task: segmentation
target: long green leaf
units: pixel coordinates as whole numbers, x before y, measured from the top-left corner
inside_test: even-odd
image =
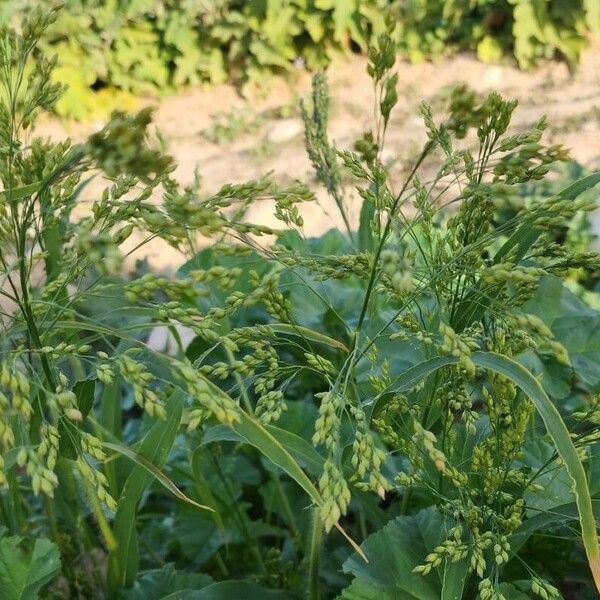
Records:
[[[121,426],[121,420],[122,414],[120,400],[120,391],[121,383],[118,377],[110,384],[105,385],[102,393],[100,407],[99,426],[103,428],[114,440],[120,440],[122,435]],[[114,463],[112,462],[104,464],[104,471],[109,483],[109,491],[114,498],[117,498],[119,493],[119,482],[124,480],[118,477],[118,472]],[[102,439],[106,439],[106,435],[103,431]]]
[[[595,519],[586,474],[566,426],[558,411],[535,378],[523,366],[504,356],[491,352],[473,354],[473,362],[479,367],[489,369],[505,376],[522,389],[536,407],[573,483],[573,490],[579,514],[583,542],[592,574],[597,588],[600,593],[600,551]]]
[[[310,479],[304,472],[290,453],[265,427],[252,416],[240,410],[240,420],[231,426],[232,430],[248,443],[254,446],[265,456],[282,469],[303,488],[319,507],[322,503],[322,498]],[[214,394],[229,397],[226,393],[213,383],[206,379],[208,387]],[[210,432],[208,437],[212,438]]]
[[[260,423],[253,417],[240,410],[240,421],[230,427],[245,441],[254,446],[265,456],[282,469],[303,488],[317,506],[323,506],[323,501],[317,489],[287,449]],[[340,525],[336,523],[335,527],[362,558],[367,561],[366,557],[358,545],[345,531]],[[229,398],[226,393],[206,378],[206,384],[214,394]]]
[[[288,475],[298,483],[318,506],[322,505],[322,499],[318,491],[310,479],[304,472],[292,456],[270,432],[255,419],[245,413],[241,413],[241,421],[231,427],[248,443],[256,447],[262,454],[268,458],[275,464],[283,469]]]
[[[494,258],[494,262],[499,263],[506,257],[513,248],[517,247],[517,256],[520,260],[529,247],[534,243],[541,233],[543,229],[532,227],[535,221],[535,217],[524,220],[519,227],[502,246]],[[574,200],[582,194],[600,183],[600,171],[583,178],[575,182],[559,192],[555,197],[567,200]]]
[[[493,352],[475,352],[471,358],[476,366],[493,371],[508,378],[524,392],[533,403],[540,416],[573,483],[573,487],[582,533],[582,539],[596,586],[600,592],[600,551],[592,503],[585,471],[570,437],[569,432],[558,411],[536,379],[522,366],[511,359]],[[388,389],[387,393],[409,389],[435,371],[450,364],[456,364],[459,360],[454,357],[436,357],[413,367],[406,372]],[[385,393],[377,399],[373,407],[372,414],[376,415],[382,407],[386,397]]]
[[[108,588],[113,592],[120,587],[132,584],[137,574],[139,563],[137,536],[135,525],[135,520],[138,504],[144,492],[154,479],[153,475],[144,467],[137,465],[131,472],[126,481],[119,499],[114,524],[114,533],[118,543],[118,549],[109,555]],[[171,450],[180,424],[183,410],[183,394],[179,392],[174,392],[166,407],[167,419],[163,421],[157,421],[143,439],[139,449],[139,454],[158,468],[162,467],[166,461]]]
[[[127,447],[116,443],[103,442],[102,446],[125,456],[146,470],[162,485],[175,496],[181,500],[203,510],[213,511],[213,509],[207,506],[198,503],[184,494],[164,473],[151,462],[139,454]]]
[[[372,225],[375,212],[375,205],[367,198],[365,198],[362,203],[359,220],[358,240],[359,244],[359,250],[362,252],[373,252],[375,244],[372,229]]]
[[[73,390],[77,398],[78,406],[84,418],[88,415],[93,406],[96,380],[92,379],[77,381],[73,388]]]
[[[219,506],[210,486],[206,481],[202,471],[201,461],[202,453],[206,450],[201,446],[191,453],[190,462],[195,489],[200,499],[208,506],[212,509],[211,517],[222,534],[225,529],[224,523],[219,511]]]
[[[554,526],[562,526],[569,522],[578,519],[578,509],[576,503],[570,503],[558,507],[554,507],[550,510],[541,512],[538,514],[525,520],[521,527],[514,532],[510,538],[510,542],[511,552],[516,553],[536,531],[543,530],[547,530]],[[600,500],[596,499],[592,499],[592,507],[597,519],[600,518]]]
[[[347,352],[348,348],[341,342],[304,326],[300,326],[287,324],[272,324],[268,326],[277,333],[282,333],[302,337],[314,342],[323,344]]]
[[[435,371],[445,366],[457,363],[457,358],[450,356],[439,356],[422,362],[408,369],[397,378],[392,385],[388,387],[385,391],[375,398],[371,408],[371,419],[375,418],[381,411],[384,407],[386,402],[396,393],[406,391],[413,388]]]
[[[4,190],[0,192],[0,200],[7,199],[5,200],[11,201],[18,200],[32,195],[37,192],[41,185],[43,181],[39,181],[21,187],[15,188],[8,190]]]
[[[255,447],[265,456],[282,469],[303,488],[317,506],[322,506],[323,502],[321,495],[310,479],[304,472],[293,457],[273,435],[255,419],[245,413],[241,413],[241,420],[232,427],[242,438]],[[366,557],[361,549],[339,524],[334,525],[360,556],[366,561]]]
[[[286,449],[295,460],[313,476],[317,476],[322,472],[324,461],[323,457],[316,451],[314,447],[303,438],[296,434],[272,425],[268,425],[264,428]],[[203,444],[219,441],[242,441],[246,442],[249,441],[239,433],[226,426],[218,425],[207,431],[203,438]]]

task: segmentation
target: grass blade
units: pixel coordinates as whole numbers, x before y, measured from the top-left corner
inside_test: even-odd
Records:
[[[265,456],[282,469],[301,486],[317,506],[322,506],[323,501],[317,489],[293,457],[273,435],[255,419],[245,413],[241,413],[241,421],[231,427],[248,443],[254,446]],[[340,525],[336,524],[336,528],[343,535],[353,548],[364,560],[368,562],[366,556],[359,546],[344,530]]]
[[[181,500],[203,510],[213,511],[212,508],[198,503],[184,494],[166,475],[151,462],[139,454],[127,447],[119,444],[104,442],[102,445],[107,448],[125,456],[149,472],[158,482],[175,496]]]
[[[6,189],[0,192],[0,200],[15,201],[32,195],[36,193],[40,188],[42,181],[39,181],[23,186],[16,188],[10,189]]]
[[[492,370],[507,377],[520,388],[534,404],[573,482],[573,490],[578,510],[583,542],[596,587],[600,593],[600,550],[591,497],[585,471],[572,441],[568,430],[558,411],[536,379],[523,366],[504,356],[490,352],[486,353],[480,352],[473,355],[473,362],[479,367]]]
[[[314,476],[318,476],[322,472],[324,461],[323,457],[318,453],[312,445],[303,438],[293,433],[275,426],[268,425],[264,427],[289,453],[307,472]],[[218,425],[207,431],[203,438],[203,444],[219,441],[230,441],[247,442],[248,440],[240,434],[228,427],[223,425]]]
[[[282,333],[288,335],[300,336],[316,343],[320,343],[328,346],[348,352],[348,348],[341,342],[330,337],[303,326],[284,324],[270,324],[269,327],[277,333]]]
[[[270,432],[261,424],[255,419],[247,414],[242,412],[240,422],[232,426],[232,427],[246,442],[254,446],[275,464],[280,467],[293,479],[297,482],[318,506],[322,505],[322,499],[319,492],[310,479],[305,473],[292,456]]]
[[[119,548],[109,556],[108,587],[114,593],[119,587],[132,585],[139,567],[139,556],[135,520],[138,504],[144,492],[154,479],[153,475],[144,467],[136,465],[127,478],[119,499],[113,529]],[[180,425],[183,409],[183,393],[175,392],[166,406],[167,420],[157,421],[143,439],[139,448],[139,454],[156,467],[161,468],[166,461],[170,452]]]
[[[499,249],[494,258],[494,264],[502,263],[510,254],[512,262],[518,262],[522,260],[530,248],[536,241],[542,232],[542,228],[535,226],[539,215],[534,215],[522,220],[519,226]],[[503,285],[494,286],[486,291],[485,287],[480,281],[467,295],[456,312],[457,318],[450,323],[456,332],[460,332],[474,322],[480,319],[489,305],[491,296],[496,296]],[[600,171],[580,179],[560,192],[554,197],[565,200],[574,200],[582,194],[600,183]]]

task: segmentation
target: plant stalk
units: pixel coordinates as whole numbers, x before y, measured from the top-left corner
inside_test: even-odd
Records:
[[[313,525],[310,540],[310,549],[308,575],[308,600],[320,600],[319,569],[322,534],[322,525],[318,507],[313,508]]]

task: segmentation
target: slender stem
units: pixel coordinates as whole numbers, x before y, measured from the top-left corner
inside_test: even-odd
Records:
[[[44,495],[44,507],[48,520],[50,532],[51,537],[53,541],[58,543],[59,539],[59,531],[55,512],[53,502],[48,496]]]
[[[224,345],[223,347],[227,355],[229,363],[232,368],[233,374],[241,396],[246,412],[251,415],[254,415],[254,410],[246,389],[242,379],[238,372],[234,369],[235,357],[232,351],[228,347]]]
[[[405,515],[406,515],[408,511],[413,490],[412,488],[408,488],[403,496],[401,505],[400,510],[400,515],[404,516]]]
[[[359,523],[361,535],[363,539],[366,539],[368,536],[367,522],[365,516],[364,511],[362,508],[359,512]]]
[[[286,493],[277,474],[272,474],[272,478],[281,500],[284,511],[288,519],[293,538],[299,545],[300,537],[300,532],[298,528]]]
[[[90,504],[92,511],[101,533],[108,551],[112,554],[116,551],[118,545],[98,499],[96,492],[89,481],[82,476],[82,483]]]
[[[356,330],[358,335],[359,330],[360,331],[367,312],[372,290],[376,279],[378,261],[388,236],[390,232],[393,221],[393,214],[397,209],[402,197],[408,186],[414,177],[418,169],[433,147],[433,143],[429,142],[424,148],[420,156],[416,162],[390,208],[390,212],[376,251],[372,268]]]
[[[308,600],[320,600],[319,570],[320,555],[322,534],[322,525],[319,512],[319,507],[313,508],[313,525],[311,533],[310,544],[309,566],[308,573]]]

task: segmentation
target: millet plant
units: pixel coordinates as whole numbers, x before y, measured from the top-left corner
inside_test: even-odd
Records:
[[[140,234],[129,255],[149,240],[157,237],[176,247],[193,253],[198,236],[260,235],[271,230],[240,222],[249,203],[270,194],[288,202],[309,195],[304,187],[277,189],[266,180],[222,188],[218,193],[199,202],[194,187],[182,190],[169,176],[174,163],[149,137],[150,110],[131,116],[116,112],[104,128],[81,144],[55,143],[31,136],[39,112],[53,108],[63,89],[50,81],[55,62],[41,55],[35,44],[56,18],[57,11],[35,11],[28,15],[19,33],[3,27],[0,45],[0,176],[3,188],[0,197],[1,328],[0,351],[0,484],[6,488],[0,498],[3,525],[16,537],[28,531],[28,516],[44,510],[49,531],[58,546],[75,543],[88,550],[96,545],[96,526],[109,556],[107,582],[98,584],[112,593],[135,576],[135,508],[147,486],[155,477],[182,499],[193,502],[158,470],[169,454],[185,408],[186,420],[192,428],[209,417],[228,424],[239,423],[241,410],[236,401],[221,392],[184,358],[153,355],[142,341],[152,324],[177,320],[192,324],[195,331],[208,339],[221,341],[216,329],[221,308],[193,323],[196,311],[180,307],[203,293],[196,285],[214,279],[226,287],[232,276],[220,269],[192,273],[188,281],[172,281],[150,273],[124,282],[115,276],[120,271],[123,255],[118,249],[136,232]],[[135,404],[157,422],[135,450],[119,444],[122,390],[131,390]],[[88,210],[73,216],[78,197],[88,181],[100,172],[110,184]],[[114,452],[132,459],[133,469],[115,469]],[[132,304],[115,311],[113,300],[125,296]],[[158,290],[165,301],[148,302]],[[93,410],[95,398],[99,399],[98,411]],[[224,212],[233,205],[233,216]],[[238,348],[230,341],[226,348]],[[70,565],[64,564],[68,578]]]
[[[262,302],[271,318],[263,325],[230,330],[226,337],[238,347],[226,362],[210,358],[216,345],[197,355],[201,372],[216,382],[230,381],[243,403],[263,423],[273,426],[288,407],[296,380],[308,372],[321,381],[312,394],[319,407],[312,440],[322,463],[317,490],[305,484],[326,532],[350,513],[353,493],[372,492],[398,508],[399,529],[413,516],[413,537],[423,528],[434,527],[438,533],[420,546],[425,550],[406,577],[380,576],[381,566],[365,567],[364,558],[377,563],[390,548],[404,542],[403,567],[414,541],[383,530],[374,555],[349,560],[344,567],[358,578],[341,597],[512,598],[527,592],[542,598],[561,597],[558,587],[518,555],[539,505],[535,494],[543,495],[548,474],[559,470],[570,479],[581,525],[581,534],[596,588],[600,584],[596,527],[583,459],[591,458],[598,433],[594,421],[596,399],[576,415],[568,415],[570,423],[588,422],[581,433],[570,432],[540,382],[522,364],[527,353],[551,357],[577,380],[568,352],[541,317],[531,312],[531,302],[542,282],[558,280],[579,269],[599,271],[599,255],[556,242],[555,231],[567,227],[578,212],[594,209],[594,198],[586,193],[600,181],[598,173],[587,177],[549,198],[534,200],[511,219],[496,222],[496,209],[526,183],[543,180],[554,163],[568,159],[566,149],[541,143],[547,120],[541,119],[526,132],[506,134],[516,104],[493,93],[483,98],[461,86],[451,96],[447,119],[438,125],[426,103],[421,106],[428,139],[400,189],[395,191],[381,157],[390,113],[398,99],[392,42],[384,35],[370,54],[369,72],[374,82],[377,107],[375,130],[364,135],[350,151],[337,151],[327,137],[328,92],[324,75],[315,76],[311,101],[303,106],[307,151],[317,175],[339,209],[347,231],[332,254],[321,254],[303,237],[300,213],[283,212],[279,202],[276,215],[294,230],[281,234],[276,244],[260,249],[268,276],[249,270],[251,293],[239,290],[223,298],[223,308],[210,311],[231,323],[244,321],[234,314]],[[362,200],[359,231],[353,231],[342,181],[350,175]],[[318,597],[318,551],[322,526],[315,520],[309,556],[310,598]],[[308,297],[328,315],[318,324],[336,331],[335,343],[302,329],[315,323],[305,306]],[[523,458],[537,438],[553,449],[539,465]],[[277,351],[283,326],[303,340],[296,352]],[[428,183],[418,177],[421,169],[437,160],[439,167]],[[458,144],[473,132],[478,144],[476,154]],[[348,294],[354,303],[348,308],[336,294]]]
[[[588,476],[598,436],[598,398],[570,414],[555,405],[521,358],[528,353],[551,357],[578,379],[566,348],[528,307],[540,286],[579,268],[599,270],[598,255],[556,243],[553,232],[593,205],[587,192],[600,180],[595,173],[499,224],[494,221],[498,201],[525,183],[543,179],[553,163],[568,157],[563,147],[543,145],[544,118],[524,133],[507,134],[515,104],[493,93],[483,99],[462,87],[453,94],[445,120],[438,123],[426,103],[421,108],[428,140],[397,190],[381,158],[391,111],[398,100],[393,43],[384,34],[369,54],[377,106],[375,129],[358,140],[352,150],[338,151],[327,137],[328,93],[325,76],[315,76],[311,100],[303,104],[307,152],[319,179],[336,203],[347,229],[330,247],[305,238],[299,202],[316,200],[301,183],[282,188],[265,179],[204,194],[198,182],[183,190],[172,178],[173,162],[149,133],[150,113],[118,114],[82,144],[53,143],[30,136],[38,112],[52,108],[62,90],[49,79],[54,63],[37,53],[36,41],[57,13],[31,13],[18,34],[5,28],[0,45],[0,178],[0,255],[3,303],[0,366],[1,521],[14,540],[32,530],[30,519],[44,514],[42,526],[61,550],[65,585],[53,591],[59,597],[116,597],[137,582],[143,536],[137,517],[153,483],[161,484],[179,501],[221,517],[212,490],[197,478],[194,492],[180,489],[165,472],[181,445],[195,458],[209,443],[234,442],[236,452],[249,443],[269,461],[264,476],[281,491],[280,472],[299,484],[313,513],[305,547],[299,531],[290,526],[293,551],[284,543],[279,550],[294,557],[309,583],[299,586],[313,600],[322,596],[323,533],[337,528],[357,552],[343,566],[355,578],[340,598],[479,598],[560,597],[559,585],[540,565],[531,566],[522,551],[535,528],[554,525],[552,510],[537,502],[553,470],[566,473],[587,559],[596,588],[600,588],[600,556]],[[175,278],[152,273],[121,275],[121,258],[156,237],[191,256]],[[282,229],[250,224],[243,218],[252,202],[271,200]],[[301,405],[318,408],[308,437],[284,428],[284,417]],[[74,211],[82,188],[98,172],[111,183],[87,211]],[[175,353],[159,352],[147,345],[147,333],[158,325],[167,326],[177,344]],[[87,581],[68,556],[95,553],[104,557]],[[348,211],[348,177],[362,201],[358,229]],[[368,516],[386,507],[385,525],[359,548],[355,539],[378,529]],[[527,447],[539,440],[548,451],[540,464],[527,459]],[[270,570],[259,546],[251,549],[265,584]],[[295,520],[284,490],[280,498],[288,524]],[[186,349],[179,334],[183,326],[197,336]],[[475,153],[460,141],[470,135],[478,141]],[[206,237],[214,241],[208,252],[199,250]],[[388,568],[389,555],[403,565]],[[221,555],[214,560],[229,573]],[[194,458],[185,467],[196,473]]]

